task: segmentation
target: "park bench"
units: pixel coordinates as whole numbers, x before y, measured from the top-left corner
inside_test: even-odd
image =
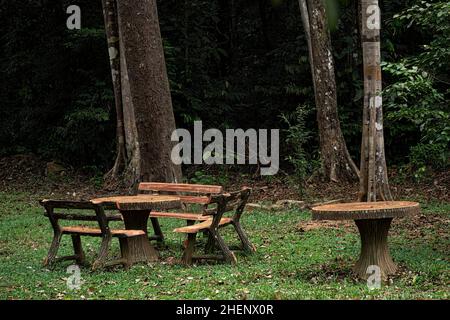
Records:
[[[211,195],[223,193],[223,187],[215,185],[186,184],[172,183],[164,183],[144,182],[139,184],[138,189],[140,193],[161,194],[175,195],[180,198],[184,210],[187,210],[189,205],[200,205],[202,208],[202,212],[159,212],[155,211],[150,214],[150,218],[157,221],[156,218],[173,218],[186,220],[189,226],[196,221],[203,221],[208,219],[204,216],[201,213],[209,207]]]
[[[153,194],[166,194],[177,195],[181,200],[186,211],[189,205],[195,204],[201,206],[200,212],[153,212],[149,214],[156,234],[156,238],[163,239],[163,235],[159,226],[157,218],[171,218],[185,220],[188,225],[184,228],[177,228],[175,232],[188,234],[200,232],[207,233],[210,240],[212,235],[218,235],[216,230],[232,224],[242,244],[243,250],[248,253],[254,252],[255,248],[251,243],[241,225],[240,220],[245,206],[250,195],[251,189],[245,188],[240,191],[227,194],[222,194],[224,189],[220,186],[208,185],[186,184],[158,183],[142,182],[138,188],[140,192],[150,192]],[[234,262],[236,257],[230,253],[226,253],[227,260]],[[234,211],[234,214],[230,217],[222,217],[225,212]],[[184,262],[192,261],[188,254]],[[220,205],[221,201],[225,202],[224,209]],[[188,236],[187,247],[190,241]]]
[[[50,265],[57,261],[66,260],[74,260],[79,264],[85,264],[85,256],[82,247],[81,240],[81,236],[101,237],[102,241],[97,258],[93,264],[92,269],[96,269],[100,267],[121,264],[127,267],[131,264],[128,258],[128,239],[139,236],[144,236],[145,232],[141,230],[110,229],[109,224],[110,221],[121,221],[123,217],[119,214],[109,214],[105,213],[104,206],[98,205],[88,201],[41,200],[40,203],[45,209],[45,214],[49,219],[53,229],[54,233],[53,239],[47,256],[44,261],[44,266]],[[57,257],[57,253],[59,248],[62,236],[66,234],[71,235],[74,252],[74,255]],[[121,258],[115,260],[107,261],[111,240],[114,237],[119,238],[121,253]],[[75,221],[96,221],[99,228],[76,225],[64,226],[60,226],[60,220]],[[70,212],[70,210],[77,210],[77,212]]]
[[[215,204],[215,208],[206,208],[202,214],[207,219],[199,223],[186,226],[174,229],[174,232],[179,233],[187,234],[187,241],[182,258],[182,262],[187,265],[191,265],[195,260],[224,260],[230,263],[234,264],[238,261],[235,256],[219,233],[219,229],[229,225],[233,225],[241,241],[244,250],[250,253],[256,250],[254,246],[248,239],[247,235],[241,227],[239,221],[242,214],[251,191],[250,189],[246,188],[240,191],[210,196],[209,204]],[[206,245],[204,249],[204,254],[194,255],[195,249],[196,237],[198,233],[206,233],[208,237]],[[216,246],[220,249],[220,255],[214,254],[214,250]],[[233,217],[224,217],[224,213],[233,212]]]
[[[201,213],[208,208],[210,201],[210,196],[214,194],[220,194],[224,191],[222,186],[212,185],[188,184],[144,182],[139,184],[138,189],[140,193],[147,193],[160,195],[161,194],[175,195],[180,198],[183,208],[185,212],[161,212],[155,211],[150,214],[150,218],[172,218],[186,220],[188,225],[192,224],[196,221],[203,221],[208,219],[204,216]],[[187,212],[190,205],[197,205],[202,208],[202,212]]]

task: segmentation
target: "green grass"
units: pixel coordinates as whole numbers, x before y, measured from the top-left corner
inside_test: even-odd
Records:
[[[82,267],[81,272],[83,283],[80,290],[68,290],[66,268],[72,263],[63,261],[50,270],[42,267],[41,263],[47,251],[52,235],[50,225],[32,195],[0,193],[0,299],[263,299],[448,299],[449,267],[449,253],[448,224],[450,204],[429,203],[424,206],[424,215],[440,221],[421,225],[412,225],[403,219],[395,223],[390,241],[391,253],[400,266],[401,272],[378,290],[370,291],[364,282],[356,280],[350,273],[359,251],[359,238],[354,228],[327,229],[323,228],[301,232],[297,226],[300,222],[310,220],[309,212],[290,211],[286,212],[252,212],[244,215],[243,224],[257,249],[257,253],[251,256],[237,255],[239,262],[237,266],[222,264],[203,264],[190,267],[184,267],[172,261],[171,257],[180,258],[183,236],[169,232],[176,226],[183,225],[183,221],[161,220],[162,227],[166,232],[166,247],[161,248],[162,262],[150,265],[138,264],[125,272],[121,267],[93,272],[87,267]],[[87,256],[92,262],[99,244],[98,239],[83,238],[83,243]],[[70,237],[63,240],[62,253],[70,253]],[[232,232],[227,228],[225,234],[226,241],[237,243]],[[117,240],[113,247],[113,253],[118,254]]]

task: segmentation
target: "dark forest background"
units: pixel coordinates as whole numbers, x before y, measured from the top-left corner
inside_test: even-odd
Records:
[[[203,120],[204,127],[229,128],[282,128],[281,151],[282,170],[303,175],[311,173],[318,163],[318,139],[314,108],[314,97],[307,48],[297,0],[159,0],[158,7],[177,127],[189,128],[195,120]],[[0,0],[0,156],[22,153],[33,153],[45,159],[59,161],[76,168],[87,168],[105,172],[113,165],[115,148],[115,114],[110,71],[100,0],[5,1]],[[419,177],[430,171],[448,170],[450,147],[449,73],[450,65],[450,5],[445,1],[392,0],[381,1],[382,19],[382,46],[385,110],[385,135],[388,165],[395,165]],[[338,89],[338,102],[341,124],[350,153],[358,162],[361,137],[362,87],[362,66],[358,28],[358,10],[356,1],[329,1],[328,3]],[[82,14],[82,28],[79,32],[66,29],[66,8],[71,4],[80,5]]]

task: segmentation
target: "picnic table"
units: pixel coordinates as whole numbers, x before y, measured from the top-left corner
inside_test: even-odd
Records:
[[[390,255],[388,245],[388,234],[392,220],[395,218],[410,216],[419,213],[420,207],[419,203],[403,201],[385,201],[383,202],[369,202],[351,203],[333,204],[320,206],[312,208],[312,216],[313,220],[354,220],[360,233],[361,243],[361,249],[360,256],[353,269],[356,274],[363,279],[367,279],[371,275],[367,273],[369,266],[379,266],[383,278],[396,272],[397,268]]]
[[[141,230],[146,234],[128,240],[127,248],[121,248],[127,250],[130,257],[130,263],[143,262],[153,262],[159,259],[158,253],[151,243],[147,233],[147,224],[151,210],[165,210],[182,208],[180,198],[175,196],[155,195],[145,195],[143,194],[134,196],[117,196],[92,199],[91,202],[95,204],[99,204],[106,207],[114,207],[120,211],[123,217],[124,224],[126,229]],[[152,224],[156,234],[162,234],[157,219],[152,218]]]

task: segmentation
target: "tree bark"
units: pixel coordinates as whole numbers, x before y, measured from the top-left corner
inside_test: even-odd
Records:
[[[303,24],[308,42],[309,55],[315,94],[315,98],[320,141],[320,145],[322,169],[324,175],[328,180],[336,182],[355,180],[359,174],[358,170],[349,153],[341,130],[337,107],[337,91],[335,79],[334,62],[332,55],[331,38],[327,23],[326,9],[323,0],[299,0],[299,4],[301,11]]]
[[[299,0],[299,4],[301,15],[302,23],[305,33],[305,35],[307,42],[308,51],[311,70],[313,81],[314,91],[316,91],[315,86],[315,82],[316,80],[314,79],[315,75],[314,73],[313,58],[311,39],[310,21],[309,19],[308,6],[306,0]]]
[[[170,91],[158,18],[156,0],[142,0],[137,2],[129,0],[104,0],[104,5],[106,30],[110,49],[110,55],[117,112],[118,132],[118,151],[115,165],[109,174],[109,181],[121,181],[129,187],[135,187],[139,181],[181,182],[181,167],[172,162],[170,156],[173,145],[171,134],[176,128],[171,99]],[[112,18],[111,8],[115,9],[116,23],[111,22]],[[118,51],[118,55],[111,59],[111,52]]]
[[[115,0],[102,0],[103,12],[108,48],[113,87],[116,116],[116,159],[113,168],[106,174],[106,179],[110,184],[115,182],[116,179],[126,166],[127,160],[125,146],[124,117],[122,103],[120,60],[120,54],[119,33],[117,21],[117,9]]]
[[[383,124],[382,97],[381,98],[382,85],[381,69],[380,36],[381,20],[378,0],[361,0],[361,37],[363,56],[364,82],[363,130],[362,131],[360,188],[359,201],[366,201],[371,202],[379,200],[388,201],[393,199],[389,188],[385,156]]]

